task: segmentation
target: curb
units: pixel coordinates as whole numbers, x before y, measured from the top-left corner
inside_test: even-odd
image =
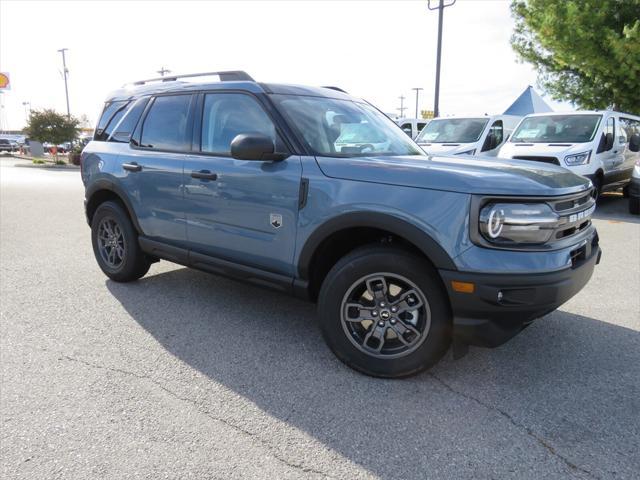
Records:
[[[13,167],[26,168],[51,169],[66,170],[79,171],[81,167],[67,164],[62,165],[52,164],[28,164],[16,163]]]

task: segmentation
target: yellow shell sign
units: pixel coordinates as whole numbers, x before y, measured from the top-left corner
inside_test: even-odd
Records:
[[[9,89],[10,87],[10,82],[9,75],[8,73],[0,72],[0,89]]]

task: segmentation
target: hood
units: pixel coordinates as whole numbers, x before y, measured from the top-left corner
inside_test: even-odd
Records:
[[[523,161],[514,161],[486,160],[465,156],[450,157],[442,156],[373,156],[352,158],[317,157],[318,164],[323,173],[329,177],[351,180],[474,194],[536,196],[553,196],[574,193],[589,188],[590,181],[563,168],[549,164],[539,164]]]
[[[476,142],[472,143],[419,143],[419,146],[429,155],[448,155],[460,153],[476,148]]]
[[[593,142],[581,143],[534,143],[512,142],[507,142],[501,148],[499,152],[499,156],[505,158],[512,158],[519,155],[528,156],[552,156],[557,158],[562,164],[565,156],[573,154],[582,153],[593,149]]]

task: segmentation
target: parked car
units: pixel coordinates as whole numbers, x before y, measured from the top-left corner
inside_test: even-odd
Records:
[[[499,157],[541,162],[560,165],[588,178],[593,182],[597,193],[620,188],[627,188],[635,162],[640,156],[640,117],[612,111],[580,111],[570,113],[536,114],[528,115],[523,119],[510,139],[500,150]]]
[[[595,206],[590,181],[555,165],[427,156],[397,125],[370,104],[334,89],[259,83],[243,72],[221,72],[219,83],[182,82],[179,77],[144,80],[108,95],[94,138],[82,152],[82,179],[85,186],[85,207],[97,264],[115,282],[129,282],[146,275],[152,263],[162,259],[248,282],[317,302],[320,328],[329,347],[344,363],[368,375],[402,378],[435,365],[453,342],[454,357],[462,356],[469,344],[493,347],[506,341],[534,320],[550,312],[576,294],[587,283],[601,255],[596,230],[590,219]],[[337,140],[355,133],[359,139],[341,146]]]
[[[0,152],[14,152],[18,150],[18,146],[16,142],[10,140],[5,138],[0,138]]]
[[[509,137],[522,117],[507,115],[493,115],[495,116],[437,118],[433,120],[421,131],[416,140],[425,152],[432,155],[440,155],[444,154],[451,155],[496,156],[499,149]]]
[[[401,118],[394,121],[402,128],[402,130],[414,140],[418,135],[430,121],[429,119],[415,118]]]
[[[629,205],[629,210],[631,214],[640,214],[640,159],[637,159],[631,177],[630,183],[628,187]]]

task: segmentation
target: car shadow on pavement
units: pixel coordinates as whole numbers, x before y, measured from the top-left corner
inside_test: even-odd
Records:
[[[459,477],[536,476],[534,471],[520,471],[522,455],[538,455],[542,466],[546,461],[565,474],[575,468],[607,476],[614,467],[623,478],[627,472],[639,471],[637,417],[640,406],[638,382],[640,375],[640,333],[598,320],[558,311],[536,322],[508,344],[493,350],[474,348],[462,360],[452,361],[450,352],[432,371],[405,380],[380,380],[358,374],[340,363],[324,344],[315,320],[315,306],[283,295],[188,269],[177,269],[125,285],[107,281],[107,288],[135,320],[172,355],[208,378],[242,396],[270,416],[299,429],[347,459],[383,478],[424,478],[427,471],[440,478],[454,464]],[[202,391],[185,379],[181,396],[202,398]]]

